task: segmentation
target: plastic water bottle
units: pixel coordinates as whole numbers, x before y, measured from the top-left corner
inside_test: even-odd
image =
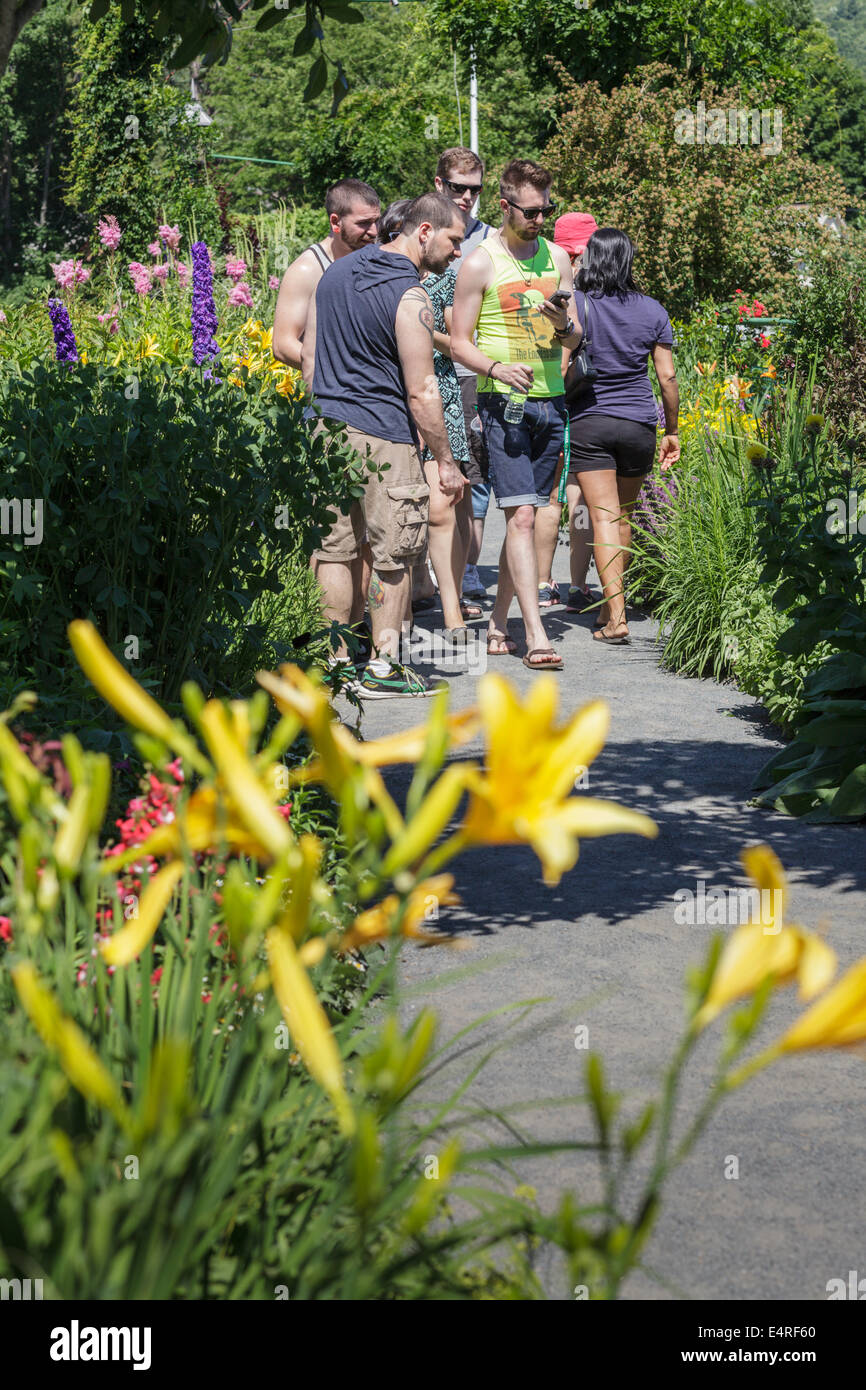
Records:
[[[526,396],[524,392],[512,389],[509,394],[504,412],[504,422],[511,424],[521,423],[524,415]]]

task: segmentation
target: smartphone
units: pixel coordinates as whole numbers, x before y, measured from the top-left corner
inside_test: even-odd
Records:
[[[549,301],[558,307],[560,307],[568,303],[571,297],[571,292],[564,289],[558,289],[549,296]]]

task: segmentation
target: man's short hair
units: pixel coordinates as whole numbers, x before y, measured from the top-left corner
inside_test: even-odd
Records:
[[[480,171],[483,178],[484,170],[484,163],[477,154],[467,147],[459,146],[447,149],[440,154],[436,170],[436,176],[447,180],[455,173],[467,174]]]
[[[552,185],[552,174],[543,166],[531,160],[516,159],[509,162],[500,174],[500,194],[502,198],[514,200],[518,187],[528,184],[540,194]]]
[[[408,236],[423,223],[429,223],[437,232],[453,225],[458,221],[465,225],[466,217],[452,200],[437,192],[422,194],[413,200],[403,214],[401,233]]]
[[[370,185],[358,179],[347,178],[337,182],[327,190],[325,202],[326,211],[329,217],[334,214],[340,217],[348,215],[351,211],[353,202],[357,200],[370,207],[379,207],[380,197]]]

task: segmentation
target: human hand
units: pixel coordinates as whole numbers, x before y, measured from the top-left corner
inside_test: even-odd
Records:
[[[440,490],[448,496],[451,506],[462,498],[464,485],[468,485],[468,481],[461,472],[455,461],[450,459],[438,461],[439,477]]]
[[[534,377],[532,368],[522,364],[511,364],[497,363],[495,369],[494,379],[514,389],[528,393],[532,385]]]
[[[667,472],[680,457],[681,452],[678,434],[666,434],[663,438],[660,448],[660,464],[662,472]]]

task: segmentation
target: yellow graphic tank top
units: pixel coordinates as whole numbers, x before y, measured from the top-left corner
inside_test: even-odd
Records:
[[[561,396],[565,393],[561,368],[562,348],[554,336],[552,323],[537,307],[560,286],[560,274],[553,260],[549,241],[539,236],[536,255],[527,261],[514,259],[502,245],[498,235],[489,235],[479,247],[490,256],[494,267],[494,280],[483,296],[477,326],[477,347],[492,358],[508,365],[520,364],[532,367],[534,375],[528,398]],[[478,390],[508,393],[511,387],[497,380],[478,375]]]

